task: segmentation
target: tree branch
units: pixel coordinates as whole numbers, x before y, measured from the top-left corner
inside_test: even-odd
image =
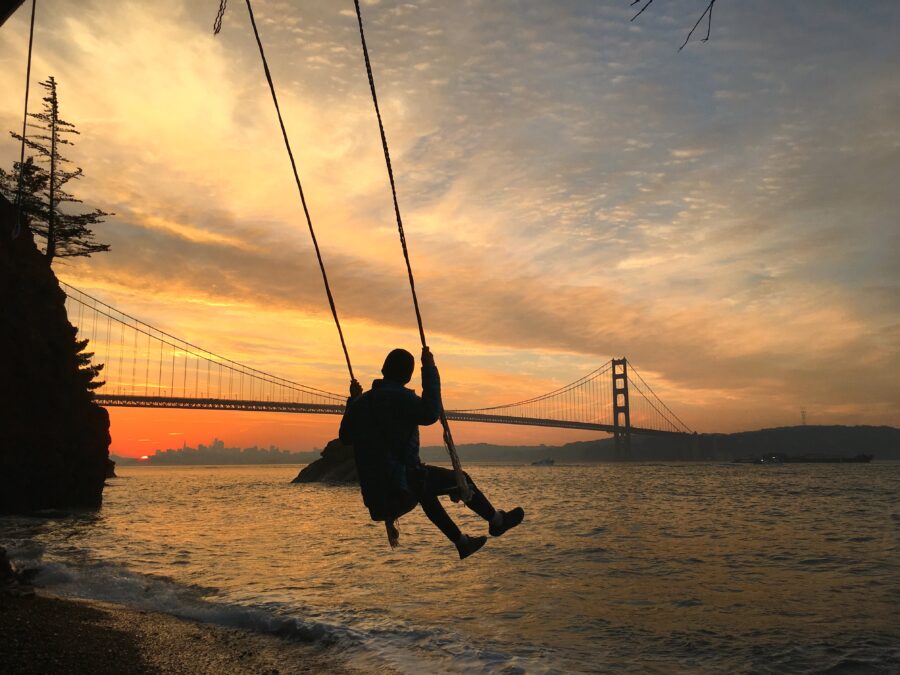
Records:
[[[706,42],[710,39],[713,8],[717,0],[709,0],[705,9],[687,35],[684,41],[677,51],[681,51],[686,46],[697,29],[705,18],[707,19],[707,29],[706,36],[699,41]],[[647,10],[654,0],[631,0],[630,7],[644,3],[629,21],[635,21],[643,12]]]
[[[687,45],[693,34],[702,21],[704,17],[708,17],[707,28],[707,35],[700,41],[705,42],[709,40],[711,30],[712,12],[716,0],[710,0],[710,1],[706,8],[688,34],[683,44],[680,46],[678,51],[680,51]]]

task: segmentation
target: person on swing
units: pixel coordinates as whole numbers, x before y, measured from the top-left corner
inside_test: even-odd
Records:
[[[439,419],[442,408],[439,373],[430,350],[424,346],[422,353],[422,397],[405,387],[412,377],[415,361],[411,353],[403,349],[395,349],[388,354],[381,371],[384,378],[374,380],[371,390],[364,392],[356,380],[351,381],[350,396],[341,424],[339,436],[342,443],[353,446],[363,500],[373,520],[385,522],[392,547],[397,544],[398,533],[392,522],[419,504],[427,516],[456,547],[461,560],[478,551],[486,542],[487,536],[468,536],[462,533],[437,499],[441,494],[459,500],[459,491],[454,470],[422,464],[419,454],[419,427],[433,424]],[[522,522],[525,513],[520,506],[508,512],[496,510],[467,474],[464,475],[474,494],[466,506],[488,522],[490,535],[499,536]]]

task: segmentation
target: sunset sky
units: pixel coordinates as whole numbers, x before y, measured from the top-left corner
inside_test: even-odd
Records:
[[[798,424],[804,407],[810,424],[900,424],[900,40],[900,4],[893,0],[805,2],[718,0],[710,41],[678,48],[707,1],[657,1],[634,23],[629,1],[369,0],[362,6],[425,322],[444,379],[446,407],[488,406],[534,396],[569,382],[616,356],[626,355],[685,422],[702,432]],[[216,0],[139,2],[40,0],[36,26],[31,109],[40,105],[39,79],[57,77],[62,115],[82,132],[68,154],[86,173],[74,190],[89,205],[117,214],[95,230],[112,252],[54,266],[60,278],[168,332],[251,366],[331,391],[346,390],[346,372],[243,2],[231,1],[220,36],[211,35]],[[377,375],[385,352],[396,345],[417,351],[418,340],[351,0],[253,1],[354,363],[365,384]],[[112,409],[113,453],[134,454],[222,438],[229,445],[275,444],[295,451],[321,447],[335,435],[337,417]],[[0,31],[0,130],[20,129],[29,2]],[[459,424],[457,442],[551,443],[597,437],[583,432]],[[0,137],[0,166],[11,167],[19,144]]]

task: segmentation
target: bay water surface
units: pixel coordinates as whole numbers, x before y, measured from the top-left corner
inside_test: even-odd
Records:
[[[401,548],[389,549],[382,525],[370,522],[356,487],[290,484],[298,466],[120,467],[97,511],[0,518],[0,542],[20,566],[41,568],[35,582],[54,594],[109,601],[331,645],[337,658],[362,669],[391,668],[408,672],[900,672],[900,463],[877,462],[866,465],[593,464],[544,467],[472,464],[466,468],[498,508],[525,507],[526,521],[464,562],[418,509],[401,520]],[[467,533],[486,533],[486,524],[461,506],[447,502],[447,508]]]

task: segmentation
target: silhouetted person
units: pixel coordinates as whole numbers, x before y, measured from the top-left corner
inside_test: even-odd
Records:
[[[419,455],[419,425],[433,425],[439,418],[442,406],[439,374],[430,350],[425,346],[422,353],[422,397],[404,386],[411,378],[415,366],[413,354],[398,348],[388,353],[382,368],[383,379],[377,379],[365,394],[357,381],[351,383],[350,396],[340,429],[340,441],[353,446],[363,499],[373,520],[385,521],[391,538],[392,522],[419,504],[427,516],[456,547],[462,560],[485,545],[487,536],[469,537],[462,533],[439,502],[438,496],[447,495],[458,500],[459,492],[454,470],[422,464]],[[525,512],[518,507],[509,512],[497,511],[465,473],[474,495],[466,505],[489,523],[489,534],[499,536],[522,521]]]

